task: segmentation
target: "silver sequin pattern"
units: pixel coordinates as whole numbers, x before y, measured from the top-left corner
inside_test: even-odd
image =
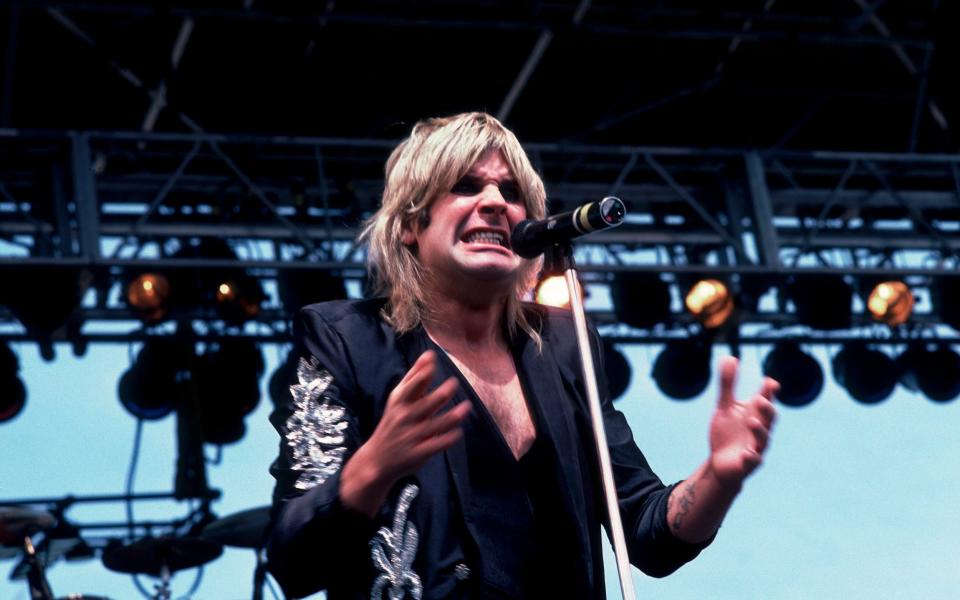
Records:
[[[411,569],[418,545],[418,533],[414,524],[408,522],[407,515],[411,504],[420,489],[414,484],[407,484],[402,491],[395,510],[392,529],[381,527],[371,542],[373,563],[380,572],[371,589],[371,600],[382,600],[386,590],[388,600],[400,600],[408,594],[415,600],[419,600],[422,595],[422,585],[420,577]]]
[[[349,421],[346,407],[327,393],[333,381],[332,373],[319,367],[319,362],[314,356],[308,359],[300,358],[297,370],[298,383],[290,386],[294,409],[286,421],[286,442],[292,453],[291,468],[299,473],[295,485],[297,489],[306,490],[323,483],[341,468],[346,454],[345,442]]]

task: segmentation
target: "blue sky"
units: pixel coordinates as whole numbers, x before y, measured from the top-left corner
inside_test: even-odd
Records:
[[[824,391],[814,404],[800,410],[783,407],[764,466],[748,481],[714,544],[695,561],[667,579],[657,580],[635,574],[635,587],[640,597],[674,600],[714,598],[762,599],[849,598],[896,599],[908,598],[953,599],[960,588],[960,401],[939,405],[902,390],[878,406],[858,405],[827,376]],[[136,422],[121,408],[116,393],[117,380],[129,362],[126,345],[93,345],[83,359],[73,358],[67,345],[59,345],[56,362],[42,363],[34,344],[16,344],[29,394],[26,408],[14,421],[0,425],[0,448],[3,458],[0,499],[122,493],[132,447]],[[715,378],[703,396],[688,402],[669,401],[652,385],[649,374],[658,349],[636,345],[625,350],[633,366],[632,386],[617,406],[626,413],[642,450],[665,482],[684,478],[707,456],[707,424],[715,401]],[[268,504],[273,483],[267,471],[277,448],[277,436],[267,420],[271,402],[265,392],[257,411],[247,418],[248,435],[239,443],[224,448],[221,464],[208,466],[209,484],[224,493],[213,509],[221,516]],[[117,600],[140,597],[128,576],[111,572],[94,560],[53,565],[47,574],[57,596],[77,592],[105,595]],[[175,453],[174,418],[145,424],[135,491],[165,491],[172,488]],[[230,549],[206,567],[197,598],[225,600],[251,598],[254,557],[251,550]],[[739,392],[750,394],[759,386],[759,364],[768,349],[745,347]],[[123,521],[122,504],[74,507],[67,516],[82,520]],[[6,579],[16,560],[0,560],[0,599],[28,600],[25,583]],[[182,517],[187,505],[166,501],[137,504],[137,518]],[[174,597],[184,594],[193,581],[194,571],[175,576]],[[263,390],[280,354],[274,345],[263,350],[269,366],[262,382]],[[608,561],[608,597],[619,598],[615,567]],[[838,348],[820,348],[814,352],[822,365]],[[715,362],[725,350],[720,346],[714,350]]]

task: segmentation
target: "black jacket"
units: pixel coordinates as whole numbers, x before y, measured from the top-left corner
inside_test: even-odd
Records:
[[[349,598],[479,598],[480,580],[506,597],[518,596],[509,573],[482,566],[488,562],[510,566],[510,546],[491,547],[494,540],[510,539],[509,520],[502,519],[525,501],[522,490],[479,488],[475,457],[471,457],[471,431],[465,427],[463,438],[453,448],[429,460],[414,476],[398,482],[375,521],[343,508],[338,497],[340,467],[371,434],[384,409],[387,396],[422,352],[435,346],[421,329],[400,336],[378,316],[383,300],[330,302],[302,308],[295,323],[296,354],[301,358],[288,402],[277,407],[270,419],[281,435],[280,454],[270,470],[276,479],[273,522],[268,548],[270,570],[289,596],[301,597],[326,588],[330,600]],[[606,522],[603,493],[571,317],[566,311],[530,306],[532,322],[539,322],[543,343],[542,352],[523,334],[512,344],[519,375],[529,402],[535,403],[557,458],[554,466],[562,510],[569,515],[573,542],[564,563],[576,566],[571,598],[605,598],[600,525]],[[671,490],[653,472],[633,440],[628,424],[608,399],[598,338],[592,337],[608,441],[631,562],[650,576],[666,576],[697,555],[706,544],[685,544],[670,533],[666,520],[667,499]],[[450,360],[441,360],[435,385],[458,373]],[[463,385],[453,403],[469,398]]]

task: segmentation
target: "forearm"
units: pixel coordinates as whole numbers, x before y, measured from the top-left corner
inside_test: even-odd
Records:
[[[722,482],[718,480],[707,461],[702,465],[688,478],[674,488],[668,500],[667,517],[670,530],[676,537],[686,542],[695,543],[709,539],[719,528],[734,499],[743,485]]]
[[[363,444],[347,462],[342,471],[340,481],[340,500],[343,506],[372,518],[377,514],[384,502],[394,481],[385,477],[380,464],[371,455],[369,444]]]

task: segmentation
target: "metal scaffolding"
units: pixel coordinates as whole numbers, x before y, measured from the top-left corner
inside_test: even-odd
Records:
[[[356,240],[360,225],[376,208],[382,184],[379,173],[394,140],[125,132],[16,132],[0,134],[0,216],[1,272],[68,267],[84,272],[91,285],[76,317],[83,326],[70,332],[98,342],[139,339],[151,332],[134,326],[127,333],[105,332],[97,323],[135,319],[120,290],[133,274],[147,270],[243,269],[272,289],[281,273],[295,269],[325,270],[358,283],[365,277],[364,249]],[[955,274],[960,243],[960,157],[953,155],[820,152],[550,144],[528,144],[528,150],[544,176],[553,213],[613,193],[628,203],[628,224],[585,239],[576,248],[586,284],[606,288],[621,271],[654,271],[676,286],[692,275],[767,277],[774,286],[798,274],[839,273],[854,282],[879,277],[905,277],[920,295],[939,279]],[[274,295],[257,318],[262,326],[230,332],[276,342],[286,339],[285,309]],[[227,240],[237,258],[177,256],[175,249],[193,237]],[[789,325],[790,319],[782,300],[774,306],[745,315],[744,324]],[[626,334],[621,339],[643,341],[670,339],[670,331],[653,336]],[[192,317],[201,321],[217,320],[208,308],[198,307]],[[2,336],[21,340],[30,336],[8,326]],[[937,320],[928,307],[915,321],[933,324]],[[613,322],[608,310],[593,315],[601,323]],[[331,174],[344,172],[359,174],[348,181]]]

